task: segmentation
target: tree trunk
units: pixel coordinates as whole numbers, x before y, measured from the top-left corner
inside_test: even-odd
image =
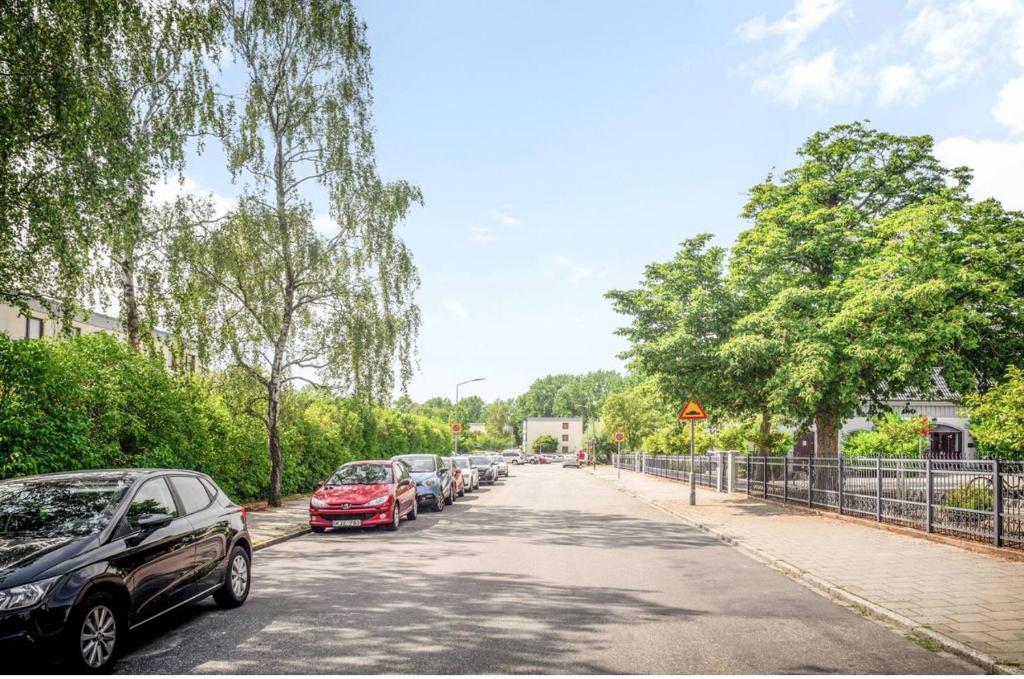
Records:
[[[139,351],[141,347],[141,326],[135,276],[135,268],[132,256],[126,253],[121,262],[122,280],[122,300],[124,319],[124,329],[129,344],[135,351]]]
[[[771,412],[767,409],[762,411],[760,425],[760,434],[759,455],[764,456],[771,454],[771,450],[767,443],[769,439],[771,431]]]
[[[282,498],[283,461],[279,428],[280,402],[280,375],[275,371],[271,376],[268,386],[268,398],[266,422],[268,434],[268,450],[271,461],[271,470],[268,501],[271,506],[281,506]]]
[[[839,433],[838,418],[830,414],[818,414],[815,419],[816,429],[816,449],[815,456],[821,458],[837,459],[838,455]]]

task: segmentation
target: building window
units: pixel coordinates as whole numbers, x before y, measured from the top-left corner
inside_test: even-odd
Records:
[[[569,427],[569,423],[567,422],[563,422],[562,425],[562,429],[568,429]]]
[[[562,441],[565,442],[569,440],[569,438],[568,434],[563,434],[562,437]]]
[[[561,452],[564,453],[568,453],[568,447],[566,446],[562,446]]]
[[[26,317],[26,333],[25,337],[29,339],[40,339],[43,335],[43,320],[38,318],[30,317]]]

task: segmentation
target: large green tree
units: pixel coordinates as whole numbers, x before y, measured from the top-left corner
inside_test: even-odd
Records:
[[[732,274],[745,290],[758,292],[760,308],[738,320],[734,334],[759,350],[785,348],[776,358],[770,384],[772,405],[802,425],[815,424],[818,455],[834,457],[838,449],[838,433],[843,420],[858,411],[864,399],[878,401],[894,391],[909,386],[930,387],[934,357],[943,338],[903,336],[903,344],[918,343],[898,360],[878,364],[859,354],[857,347],[878,330],[875,322],[865,318],[855,333],[848,324],[849,299],[869,289],[883,294],[887,281],[877,278],[866,288],[863,280],[851,287],[851,277],[877,256],[887,241],[881,225],[937,196],[962,197],[963,173],[946,171],[932,155],[932,139],[926,136],[910,137],[887,134],[857,123],[837,126],[812,136],[798,151],[800,165],[753,187],[744,213],[755,225],[740,235],[731,264]],[[961,184],[950,190],[947,183]]]
[[[136,170],[137,161],[124,141],[129,128],[131,94],[115,76],[126,55],[148,47],[145,2],[126,0],[8,0],[0,11],[0,155],[0,300],[25,309],[30,301],[38,301],[69,317],[96,283],[95,245],[102,240],[104,226],[114,219],[123,195],[124,182]]]
[[[395,231],[396,225],[421,194],[406,182],[384,182],[377,173],[373,140],[369,52],[364,25],[350,2],[342,0],[220,0],[236,60],[247,75],[242,107],[222,134],[232,172],[246,181],[247,190],[237,209],[223,225],[197,227],[184,264],[193,273],[187,280],[208,292],[214,310],[207,320],[221,350],[261,387],[261,417],[267,429],[270,464],[270,503],[280,505],[283,458],[279,421],[283,388],[297,380],[324,382],[365,399],[386,398],[395,383],[396,367],[403,385],[411,373],[411,354],[420,316],[413,297],[419,279],[410,253]],[[326,235],[314,229],[311,204],[306,189],[318,184],[326,194],[335,233]]]

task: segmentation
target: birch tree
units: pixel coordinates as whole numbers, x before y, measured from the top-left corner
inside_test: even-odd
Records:
[[[280,505],[283,461],[279,425],[282,391],[295,381],[306,381],[345,390],[367,399],[387,397],[397,379],[407,382],[420,314],[413,298],[419,279],[409,251],[395,231],[396,225],[421,198],[417,188],[403,181],[384,182],[377,173],[373,140],[369,52],[364,26],[351,3],[340,0],[224,0],[220,6],[228,20],[232,48],[248,79],[239,109],[222,136],[232,172],[247,184],[238,208],[223,225],[197,227],[185,262],[193,284],[202,284],[212,304],[208,322],[223,353],[261,387],[260,403],[253,404],[267,428],[270,462],[269,501]],[[316,186],[326,195],[334,230],[329,236],[315,229],[311,195]]]

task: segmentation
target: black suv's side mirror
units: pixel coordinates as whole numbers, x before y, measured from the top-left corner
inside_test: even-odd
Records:
[[[138,519],[136,524],[139,529],[144,532],[151,532],[169,525],[173,519],[171,515],[159,513],[157,514],[150,514],[144,515]]]

